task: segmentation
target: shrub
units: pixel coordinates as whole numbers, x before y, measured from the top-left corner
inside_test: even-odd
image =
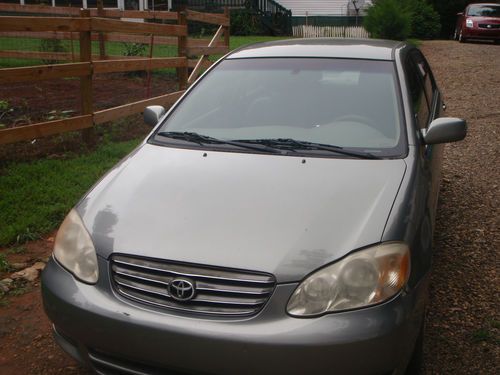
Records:
[[[408,38],[411,32],[411,14],[401,1],[395,0],[377,0],[374,5],[368,8],[366,17],[364,19],[364,25],[367,31],[375,38],[399,40],[404,40]]]
[[[264,34],[258,18],[248,7],[243,9],[238,9],[231,11],[231,20],[230,31],[231,35],[255,35]]]
[[[439,36],[441,29],[440,16],[434,9],[432,5],[423,0],[406,0],[406,8],[411,15],[411,37],[421,39],[432,39]]]
[[[132,43],[122,42],[123,49],[123,53],[121,53],[125,56],[142,56],[146,53],[147,45],[142,43]]]

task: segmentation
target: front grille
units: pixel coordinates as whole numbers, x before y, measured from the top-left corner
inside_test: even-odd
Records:
[[[479,24],[478,26],[481,28],[490,29],[500,29],[500,24]]]
[[[266,303],[274,289],[275,281],[274,276],[255,272],[230,270],[196,265],[176,263],[157,259],[142,258],[120,255],[114,255],[111,259],[111,273],[115,288],[122,295],[133,300],[163,308],[206,314],[233,316],[250,315],[257,313]],[[175,300],[169,292],[169,284],[175,280],[186,280],[194,286],[195,292],[191,300],[184,301]]]

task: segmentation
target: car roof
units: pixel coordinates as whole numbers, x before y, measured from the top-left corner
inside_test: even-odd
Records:
[[[407,46],[405,42],[371,39],[316,38],[309,39],[291,39],[260,43],[246,46],[236,50],[227,56],[228,59],[269,57],[310,57],[367,59],[380,60],[394,60],[396,50]]]

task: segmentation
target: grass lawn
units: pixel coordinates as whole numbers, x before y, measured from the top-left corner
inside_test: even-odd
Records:
[[[103,144],[94,151],[86,154],[78,155],[65,159],[43,159],[30,163],[19,163],[13,164],[4,169],[0,175],[0,245],[19,243],[34,239],[49,232],[58,226],[69,210],[94,183],[109,169],[137,145],[139,140],[125,142]]]
[[[0,172],[0,246],[6,246],[31,240],[48,233],[58,227],[65,215],[77,202],[86,191],[110,168],[118,161],[127,154],[139,143],[140,139],[118,143],[109,142],[101,144],[96,151],[70,156],[64,159],[42,159],[29,163],[16,163],[5,166]],[[272,37],[259,37],[231,37],[231,50],[246,44],[277,39]],[[9,59],[13,66],[23,66],[28,61],[33,66],[33,60],[27,60]],[[121,43],[115,43],[113,53],[119,54]],[[32,44],[26,49],[35,50],[36,45]],[[20,43],[16,49],[22,49],[26,44]],[[2,38],[0,38],[0,49],[2,49]],[[30,43],[39,42],[30,39]],[[166,50],[162,53],[170,53]]]

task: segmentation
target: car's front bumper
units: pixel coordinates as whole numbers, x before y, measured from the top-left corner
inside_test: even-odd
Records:
[[[354,311],[326,315],[316,318],[300,319],[287,316],[284,307],[297,284],[278,285],[264,309],[255,317],[235,319],[220,319],[179,315],[136,304],[116,295],[110,285],[107,260],[99,258],[100,277],[97,285],[93,286],[78,282],[53,259],[49,262],[42,276],[44,306],[49,317],[54,324],[56,339],[67,352],[77,359],[104,373],[113,366],[118,366],[118,373],[142,373],[170,373],[169,370],[198,373],[227,374],[378,374],[403,372],[420,327],[426,289],[423,285],[382,305]]]
[[[500,28],[489,29],[485,28],[474,27],[472,28],[465,28],[463,31],[463,37],[469,39],[485,39],[500,40]]]

